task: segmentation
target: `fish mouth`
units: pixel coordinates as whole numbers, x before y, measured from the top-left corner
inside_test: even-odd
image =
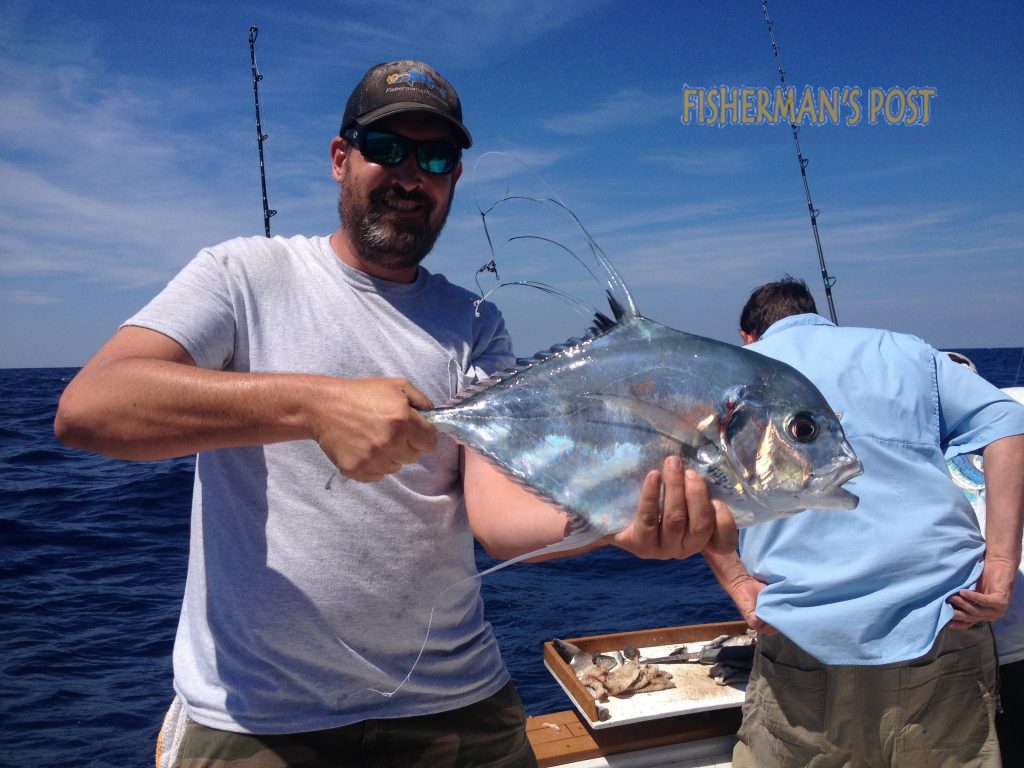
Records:
[[[812,478],[810,485],[817,492],[814,504],[815,508],[828,509],[851,510],[859,505],[859,497],[841,487],[845,483],[863,473],[863,467],[860,461],[854,457],[850,456],[839,460],[825,472],[819,473]]]
[[[821,509],[842,510],[853,510],[859,505],[859,497],[852,493],[840,487],[835,487],[815,500],[815,508]]]

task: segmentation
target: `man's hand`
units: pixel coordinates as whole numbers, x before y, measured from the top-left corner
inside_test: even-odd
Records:
[[[986,558],[982,574],[977,585],[977,590],[962,590],[948,599],[954,610],[954,615],[948,626],[954,629],[967,629],[979,622],[994,621],[1002,617],[1008,609],[1012,596],[1013,585],[1017,570],[1009,561]]]
[[[976,590],[962,590],[948,599],[955,611],[949,626],[959,629],[967,628],[980,621],[994,621],[1005,614],[1013,594],[1014,582],[1021,559],[1021,544],[1024,527],[1024,435],[1014,435],[991,442],[984,450],[984,468],[987,506],[985,535],[986,547],[983,569]]]
[[[433,425],[417,410],[432,408],[432,402],[419,390],[405,379],[389,378],[368,378],[364,379],[333,379],[325,386],[323,396],[315,406],[315,415],[311,421],[311,430],[320,447],[344,476],[363,482],[374,482],[410,463],[417,461],[422,453],[434,450],[437,444],[437,433]]]
[[[653,470],[645,477],[635,519],[627,528],[609,539],[611,543],[640,557],[656,559],[680,559],[688,557],[709,547],[714,550],[731,551],[736,548],[737,532],[733,518],[726,505],[710,499],[706,484],[695,470],[684,470],[682,462],[678,457],[670,457],[665,460],[661,471]]]
[[[767,635],[778,634],[776,630],[759,618],[756,614],[757,596],[767,585],[748,574],[745,574],[734,579],[727,591],[749,628]]]

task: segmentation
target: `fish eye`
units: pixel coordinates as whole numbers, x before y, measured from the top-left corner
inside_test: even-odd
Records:
[[[806,443],[815,439],[818,433],[818,427],[812,415],[806,412],[802,412],[793,415],[787,425],[787,430],[790,436],[796,441],[800,443]]]

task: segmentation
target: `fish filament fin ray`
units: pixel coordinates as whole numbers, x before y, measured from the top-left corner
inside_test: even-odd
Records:
[[[605,290],[616,322],[640,316],[633,296],[628,286],[581,220],[553,191],[536,170],[527,163],[509,154],[500,152],[488,152],[478,158],[474,167],[474,175],[481,174],[481,165],[493,158],[511,162],[539,182],[541,186],[539,193],[521,193],[518,187],[514,190],[511,183],[507,183],[495,201],[484,207],[478,197],[476,205],[482,222],[490,253],[490,261],[481,269],[496,272],[498,251],[510,242],[526,239],[540,240],[553,244],[570,254],[589,274],[599,285],[602,281],[595,272],[601,273]],[[594,262],[588,265],[578,252],[551,238],[535,235],[515,235],[502,242],[493,237],[488,217],[505,204],[512,204],[517,201],[533,204],[544,208],[552,209],[581,236]]]
[[[485,576],[512,565],[538,556],[581,549],[600,540],[608,534],[589,524],[579,515],[569,512],[571,517],[569,534],[559,541],[500,562],[484,570],[459,580],[446,587],[438,596],[431,607],[424,639],[411,668],[402,680],[394,689],[389,691],[373,688],[368,689],[386,698],[392,698],[411,678],[425,651],[429,638],[435,611],[442,597],[448,592],[458,586],[467,582],[481,579]]]

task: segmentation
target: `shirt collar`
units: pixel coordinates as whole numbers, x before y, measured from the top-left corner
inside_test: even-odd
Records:
[[[775,322],[761,335],[761,339],[771,336],[790,328],[800,326],[835,326],[832,322],[822,316],[812,313],[806,313],[787,317]]]

